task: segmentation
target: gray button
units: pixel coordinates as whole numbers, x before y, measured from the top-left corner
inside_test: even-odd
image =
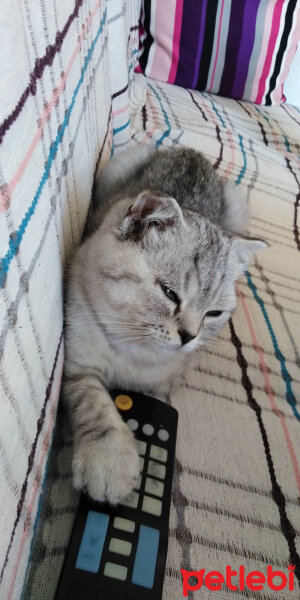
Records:
[[[150,424],[145,424],[142,429],[143,433],[148,436],[149,436],[153,435],[154,431],[154,427]]]
[[[161,497],[163,496],[164,486],[164,484],[160,481],[155,480],[151,478],[147,477],[146,480],[145,488],[145,492],[149,493],[156,496]]]
[[[140,456],[144,456],[146,452],[146,442],[145,442],[141,440],[136,440],[137,445],[138,453]]]
[[[139,466],[140,472],[142,472],[144,467],[144,458],[140,457],[139,458]]]
[[[136,431],[138,427],[138,422],[134,419],[129,419],[127,422],[128,427],[132,430],[130,431]]]
[[[139,497],[138,493],[137,493],[133,491],[121,501],[120,500],[120,504],[126,506],[134,508],[137,508],[138,504],[138,497]]]
[[[141,475],[139,475],[136,485],[134,487],[135,490],[139,490],[141,485]]]
[[[165,479],[166,469],[165,465],[155,462],[150,460],[148,466],[148,474],[152,475],[160,479]]]
[[[168,441],[169,438],[169,434],[167,430],[163,429],[159,430],[157,435],[160,440],[164,442]]]

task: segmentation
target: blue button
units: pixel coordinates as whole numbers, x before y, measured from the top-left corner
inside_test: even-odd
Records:
[[[76,568],[79,569],[94,573],[98,572],[100,562],[106,535],[109,521],[109,515],[98,512],[89,511],[86,522],[84,533],[82,538],[76,563]]]
[[[154,581],[158,550],[160,532],[156,529],[147,526],[141,525],[140,529],[138,542],[135,560],[132,578],[132,583],[151,589],[153,586]]]

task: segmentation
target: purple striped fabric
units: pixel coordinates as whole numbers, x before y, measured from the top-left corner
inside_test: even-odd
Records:
[[[205,18],[207,6],[207,0],[203,0],[202,7],[201,18],[199,35],[197,51],[196,55],[196,59],[195,70],[192,85],[193,89],[196,86],[198,78],[198,71],[199,69],[201,56],[203,48]]]
[[[242,97],[247,77],[248,67],[253,47],[255,35],[255,27],[256,17],[260,1],[261,0],[246,0],[243,20],[241,41],[237,57],[237,63],[239,67],[238,73],[236,69],[232,89],[232,96],[238,98]]]
[[[195,63],[196,59],[194,49],[197,44],[199,33],[201,19],[202,5],[205,0],[200,0],[193,6],[189,3],[184,2],[182,21],[182,27],[180,45],[180,60],[177,71],[177,78],[180,80],[183,87],[193,87],[193,67],[196,73]]]
[[[240,45],[242,40],[244,11],[245,9],[246,3],[253,0],[247,0],[243,1],[239,0],[232,0],[231,12],[232,16],[230,20],[228,34],[228,40],[230,40],[230,44],[227,44],[225,59],[225,63],[222,77],[219,91],[220,95],[227,96],[231,96],[235,74],[239,67],[237,61]]]
[[[145,32],[140,57],[140,69],[149,76],[162,81],[170,81],[164,74],[172,72],[172,82],[183,87],[208,91],[212,89],[217,94],[267,105],[279,104],[284,100],[283,85],[300,39],[300,3],[295,0],[219,0],[198,0],[176,0],[176,7],[183,4],[181,18],[181,10],[174,11],[174,0],[163,0],[170,6],[170,14],[176,15],[166,34],[165,19],[161,18],[161,4],[152,0],[143,0],[143,14],[151,14],[151,33],[149,20],[142,20]],[[179,56],[178,61],[178,33],[180,31]],[[164,65],[161,64],[162,50],[164,54]]]

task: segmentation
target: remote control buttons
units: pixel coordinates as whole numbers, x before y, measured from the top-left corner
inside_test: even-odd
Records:
[[[161,515],[162,509],[162,502],[159,500],[150,497],[145,495],[143,499],[142,510],[142,511],[159,517]]]
[[[141,440],[136,440],[137,445],[138,453],[140,456],[144,456],[146,452],[146,442],[145,442]]]
[[[127,506],[133,508],[137,508],[138,504],[138,493],[137,493],[133,491],[121,501],[120,502],[121,505]]]
[[[117,395],[114,402],[119,410],[124,411],[128,410],[132,407],[133,403],[132,399],[129,396],[125,395]]]
[[[104,570],[104,575],[121,581],[125,581],[127,576],[127,571],[128,571],[127,567],[117,564],[109,562],[106,562]]]
[[[155,480],[147,477],[146,480],[145,488],[145,492],[149,493],[156,496],[161,497],[163,496],[164,486],[164,484],[160,481]]]
[[[145,424],[142,429],[143,433],[147,436],[149,436],[153,435],[154,431],[154,427],[150,424]]]
[[[87,517],[84,531],[79,550],[75,567],[77,569],[81,569],[93,573],[97,573],[98,571],[104,544],[109,521],[109,515],[102,513],[93,511],[89,511]]]
[[[160,447],[155,445],[151,445],[150,453],[150,457],[156,460],[158,460],[162,462],[166,462],[168,453],[166,449]]]
[[[129,419],[127,422],[127,424],[130,430],[134,432],[135,431],[137,430],[138,426],[138,422],[134,419]]]
[[[166,466],[149,460],[148,469],[148,474],[151,475],[160,479],[164,479],[166,474]]]
[[[143,525],[140,526],[139,536],[135,559],[132,577],[132,583],[150,589],[153,587],[154,582],[156,565],[158,552],[160,532],[156,529]]]
[[[162,429],[158,431],[157,435],[160,440],[164,442],[167,442],[169,438],[169,434],[167,430],[163,429]]]
[[[112,552],[126,556],[129,556],[131,552],[132,546],[133,545],[129,542],[121,539],[115,538],[111,538],[109,546],[109,551]]]
[[[135,522],[121,517],[115,517],[113,523],[113,527],[123,531],[133,533],[135,529]]]

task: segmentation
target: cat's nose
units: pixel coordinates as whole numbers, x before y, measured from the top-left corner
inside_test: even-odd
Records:
[[[182,345],[184,345],[188,343],[190,341],[196,337],[196,336],[190,334],[188,331],[184,330],[178,330],[178,333],[181,339]]]

